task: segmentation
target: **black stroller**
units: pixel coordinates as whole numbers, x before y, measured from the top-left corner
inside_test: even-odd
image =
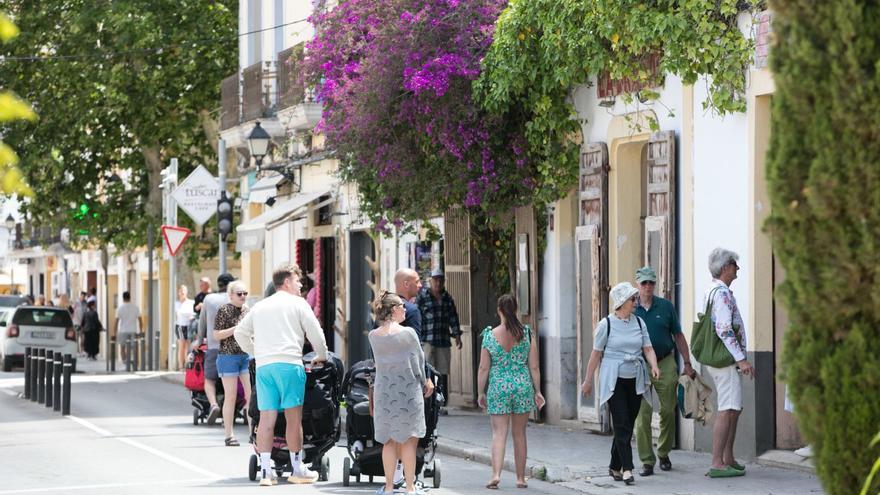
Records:
[[[206,422],[210,411],[210,403],[204,391],[204,372],[205,346],[203,345],[191,352],[192,357],[186,366],[186,379],[185,383],[191,392],[191,403],[193,407],[193,426]],[[243,386],[239,381],[238,385],[234,421],[241,420],[242,424],[247,424],[245,405],[246,404]],[[218,404],[222,404],[225,393],[221,379],[216,379],[216,393]]]
[[[369,413],[368,390],[375,374],[375,365],[373,360],[365,360],[354,364],[346,373],[343,387],[346,411],[346,422],[347,444],[349,456],[343,460],[343,486],[349,486],[351,476],[359,483],[363,474],[372,482],[374,476],[384,476],[382,457],[383,445],[374,439],[373,419]],[[425,398],[425,407],[426,435],[419,440],[416,455],[416,486],[421,487],[425,485],[421,478],[432,478],[434,488],[439,488],[441,481],[441,460],[435,458],[436,450],[436,430],[440,413],[440,408],[444,400],[444,392],[437,387],[431,397]],[[426,374],[434,383],[438,383],[439,374],[430,364],[426,364]]]
[[[310,364],[315,355],[314,351],[303,357],[307,378],[302,417],[304,462],[311,465],[311,469],[319,473],[319,481],[327,481],[329,477],[329,456],[324,455],[338,442],[341,433],[339,409],[344,368],[342,361],[336,353],[328,352],[327,362],[321,367],[312,368]],[[291,455],[288,449],[285,437],[286,422],[283,414],[279,413],[275,423],[274,438],[271,457],[276,475],[281,478],[285,473],[292,473]],[[252,395],[249,409],[252,418],[251,437],[255,453],[251,455],[249,463],[249,479],[254,482],[261,467],[256,442],[256,429],[259,423],[260,414],[257,407],[255,363],[251,360],[250,369]]]

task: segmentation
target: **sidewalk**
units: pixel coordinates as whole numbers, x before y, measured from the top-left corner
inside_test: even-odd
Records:
[[[594,434],[584,430],[530,423],[528,429],[528,448],[527,475],[553,482],[584,493],[595,494],[652,494],[701,495],[718,493],[750,495],[773,494],[795,494],[800,495],[824,493],[816,476],[801,471],[768,467],[752,462],[746,463],[748,473],[743,477],[728,479],[711,479],[705,476],[712,459],[709,454],[678,450],[672,452],[673,471],[667,473],[656,468],[654,476],[643,478],[636,473],[636,484],[629,486],[612,480],[608,473],[611,437]],[[438,453],[462,457],[489,465],[491,461],[490,448],[492,432],[486,414],[450,409],[450,415],[441,417],[438,429]],[[511,440],[507,442],[505,470],[513,471],[513,453]],[[637,455],[633,444],[634,459],[639,466]],[[491,475],[487,466],[486,479]]]

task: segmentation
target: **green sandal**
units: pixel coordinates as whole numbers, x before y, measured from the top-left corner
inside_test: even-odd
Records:
[[[737,470],[729,466],[728,466],[723,469],[710,468],[709,472],[706,474],[711,478],[728,478],[733,477],[744,476],[745,472]]]
[[[735,462],[729,466],[738,471],[744,472],[746,469],[746,467],[736,462]]]

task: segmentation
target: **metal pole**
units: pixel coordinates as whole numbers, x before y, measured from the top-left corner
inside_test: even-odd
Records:
[[[24,377],[25,381],[24,392],[23,398],[29,400],[31,396],[31,385],[30,378],[31,372],[30,367],[30,363],[32,348],[30,347],[25,347],[24,368]]]
[[[104,338],[105,344],[105,351],[106,371],[112,371],[111,349],[112,343],[110,334],[113,327],[112,322],[109,321],[110,316],[109,309],[110,302],[109,297],[109,256],[106,245],[101,248],[101,261],[105,276],[105,309],[104,320],[107,331]]]
[[[222,197],[222,193],[226,191],[226,180],[227,176],[226,171],[226,153],[225,140],[219,138],[218,143],[218,167],[219,193],[218,197]],[[226,241],[220,235],[219,242],[219,270],[221,274],[227,273],[227,265],[226,261],[227,253]]]
[[[114,372],[116,371],[117,351],[117,340],[115,335],[110,337],[109,342],[109,350],[108,354],[110,357],[110,371]]]
[[[166,257],[169,263],[169,282],[168,296],[169,312],[167,320],[168,335],[167,333],[168,350],[167,357],[168,369],[174,369],[177,353],[175,352],[174,345],[176,341],[175,336],[176,315],[174,310],[178,283],[178,276],[175,258],[166,251]],[[169,167],[168,168],[169,172],[166,176],[167,184],[164,190],[166,194],[166,209],[165,213],[166,225],[178,225],[177,208],[176,200],[172,194],[177,187],[178,165],[178,158],[171,158]],[[157,353],[157,370],[158,368],[158,351]]]
[[[147,250],[148,262],[148,285],[147,332],[152,338],[155,321],[153,312],[154,290],[153,283],[154,279],[153,264],[154,233],[152,223],[148,224],[147,240],[148,246]]]
[[[146,364],[147,356],[147,343],[144,336],[142,334],[138,336],[140,342],[140,346],[139,368],[138,366],[139,371],[145,371],[147,363]]]
[[[61,382],[63,362],[61,352],[54,354],[54,364],[53,368],[54,372],[53,405],[53,411],[61,411],[61,392],[62,386]]]
[[[39,349],[33,348],[31,353],[30,368],[31,368],[30,375],[30,399],[32,402],[36,402],[38,397],[38,387],[37,383],[38,369],[38,365],[39,361],[38,357],[39,353]]]
[[[125,355],[126,353],[125,366],[126,372],[132,372],[132,336],[128,333],[126,337],[126,341],[124,344],[126,350]]]
[[[54,351],[50,350],[47,350],[46,355],[46,382],[45,403],[45,407],[50,408],[53,404],[53,391],[54,363]]]
[[[63,359],[63,372],[64,380],[62,392],[62,407],[61,411],[63,416],[70,415],[71,389],[71,376],[72,366],[73,366],[70,354],[64,354]]]
[[[45,401],[45,366],[46,350],[42,348],[38,350],[38,359],[37,392],[37,402],[42,405]]]

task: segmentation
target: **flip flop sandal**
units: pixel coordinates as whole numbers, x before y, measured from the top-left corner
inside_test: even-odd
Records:
[[[486,486],[487,489],[496,490],[498,489],[498,486],[500,482],[500,480],[491,480]]]
[[[240,445],[236,438],[234,437],[230,437],[225,439],[225,445],[228,446],[238,446]]]

